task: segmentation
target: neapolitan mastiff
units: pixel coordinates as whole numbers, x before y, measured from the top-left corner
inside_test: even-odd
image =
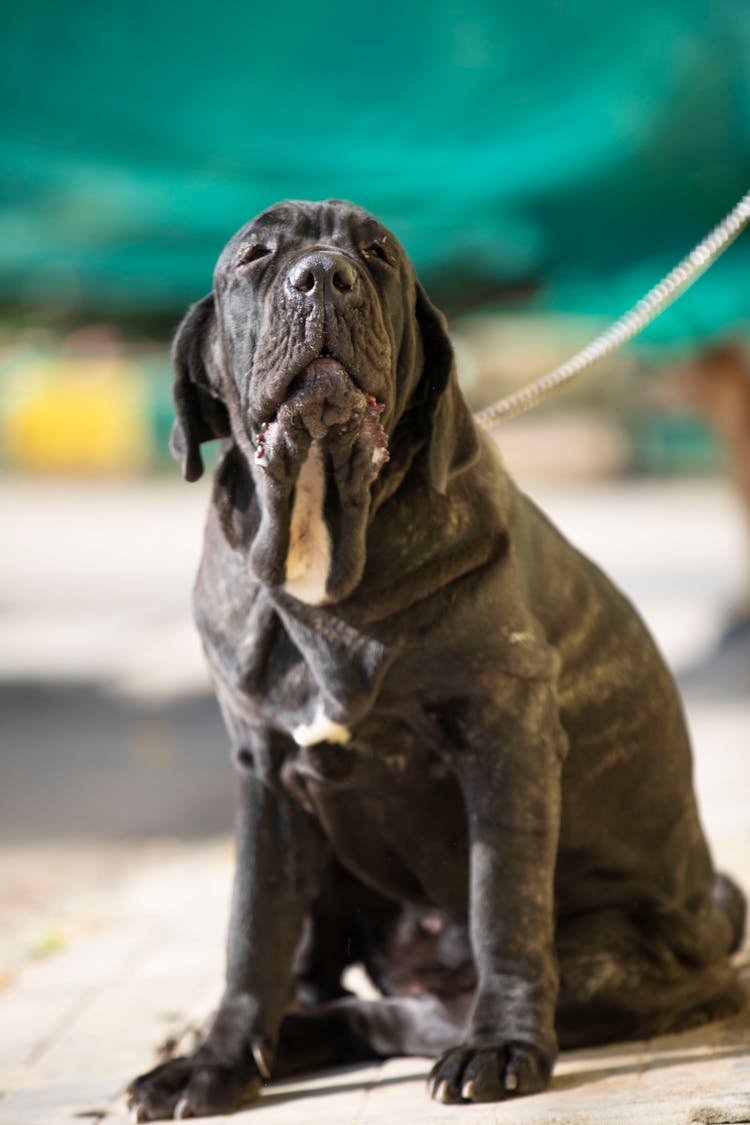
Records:
[[[734,884],[714,873],[696,810],[687,737],[673,682],[638,616],[598,569],[570,546],[506,475],[492,442],[476,425],[459,389],[444,321],[425,295],[401,246],[371,215],[345,202],[283,202],[260,215],[229,242],[218,261],[212,293],[188,311],[174,344],[176,418],[172,446],[190,482],[202,475],[201,442],[223,438],[196,592],[196,616],[233,749],[239,784],[238,845],[225,992],[212,1025],[194,1055],[172,1060],[132,1082],[128,1097],[138,1120],[226,1111],[256,1095],[263,1077],[393,1054],[437,1055],[429,1090],[439,1102],[486,1101],[545,1089],[558,1048],[679,1029],[738,1009],[742,997],[727,955],[740,943],[744,905]],[[385,998],[366,1002],[341,989],[342,969],[361,959]]]

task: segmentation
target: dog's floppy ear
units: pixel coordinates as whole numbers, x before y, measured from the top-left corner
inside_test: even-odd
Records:
[[[170,438],[170,452],[181,464],[184,479],[191,482],[198,480],[204,471],[200,448],[202,442],[230,435],[229,415],[224,404],[210,388],[210,383],[206,369],[205,352],[209,342],[208,337],[214,315],[214,295],[209,294],[191,308],[179,326],[172,348],[172,359],[174,371],[173,396],[176,415]]]
[[[424,367],[419,390],[420,398],[420,428],[428,437],[428,463],[431,480],[437,491],[444,494],[451,478],[474,464],[479,454],[479,441],[475,421],[458,385],[454,352],[448,333],[444,315],[432,304],[418,281],[416,287],[416,318],[421,334],[424,353]]]

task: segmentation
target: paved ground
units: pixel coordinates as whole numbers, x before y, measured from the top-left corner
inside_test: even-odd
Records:
[[[0,1103],[1,1125],[69,1125],[74,1119],[118,1123],[126,1119],[119,1092],[128,1078],[155,1061],[155,1047],[192,1020],[198,1022],[212,1006],[221,972],[221,951],[230,862],[226,845],[187,845],[179,855],[146,862],[138,873],[91,901],[89,922],[66,947],[28,964],[18,980],[0,998],[3,1046],[3,1087],[7,1092]],[[567,1053],[559,1062],[551,1093],[513,1105],[465,1108],[436,1106],[427,1100],[423,1084],[430,1065],[426,1060],[407,1059],[330,1072],[309,1080],[271,1086],[259,1105],[231,1119],[273,1125],[392,1122],[479,1125],[553,1122],[586,1125],[637,1122],[662,1125],[750,1120],[750,1020],[746,1017],[709,1029],[649,1042]]]
[[[230,807],[227,753],[188,618],[187,603],[199,540],[205,489],[174,484],[77,486],[0,483],[3,545],[0,561],[0,1121],[4,1125],[62,1125],[73,1120],[121,1120],[118,1092],[129,1077],[152,1061],[157,1043],[209,1011],[219,981],[232,851],[226,841],[205,836],[226,831]],[[748,571],[743,528],[730,498],[721,486],[546,486],[533,491],[566,532],[607,567],[639,605],[682,678],[696,749],[696,775],[704,816],[718,862],[750,888],[750,647],[742,636],[717,647],[729,610],[743,598]],[[453,1109],[430,1105],[422,1089],[428,1063],[405,1059],[270,1088],[261,1105],[234,1119],[275,1122],[450,1122],[725,1122],[750,1121],[750,1019],[744,1017],[710,1030],[648,1043],[573,1053],[561,1059],[551,1093],[513,1105]]]

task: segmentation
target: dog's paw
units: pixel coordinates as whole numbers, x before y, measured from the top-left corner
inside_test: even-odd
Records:
[[[240,1066],[222,1065],[198,1051],[194,1056],[175,1058],[136,1078],[126,1090],[127,1105],[135,1122],[199,1117],[229,1112],[256,1099],[260,1094],[261,1077],[253,1063]]]
[[[473,1046],[469,1043],[449,1050],[435,1063],[428,1080],[428,1091],[434,1100],[444,1103],[489,1102],[543,1091],[549,1083],[551,1064],[545,1055],[528,1045],[509,1042],[492,1045]]]

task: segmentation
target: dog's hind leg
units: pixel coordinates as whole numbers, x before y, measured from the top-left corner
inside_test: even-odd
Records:
[[[740,948],[745,932],[747,908],[745,897],[732,879],[721,873],[717,873],[714,878],[713,891],[713,904],[718,914],[725,917],[728,923],[729,931],[729,943],[727,947],[727,952],[734,953]]]
[[[634,903],[628,910],[613,908],[578,915],[559,924],[556,943],[560,974],[560,990],[555,1020],[561,1047],[573,1048],[620,1039],[642,1038],[677,1031],[737,1013],[745,1002],[743,990],[728,958],[739,920],[737,899],[731,895],[735,926],[725,912],[709,907],[706,918],[692,919],[685,911],[668,911]]]
[[[346,1064],[403,1055],[433,1057],[448,1049],[462,1033],[472,998],[471,992],[445,1002],[429,993],[421,996],[367,1001],[352,997],[288,1014],[282,1022],[273,1072],[273,1078]]]

